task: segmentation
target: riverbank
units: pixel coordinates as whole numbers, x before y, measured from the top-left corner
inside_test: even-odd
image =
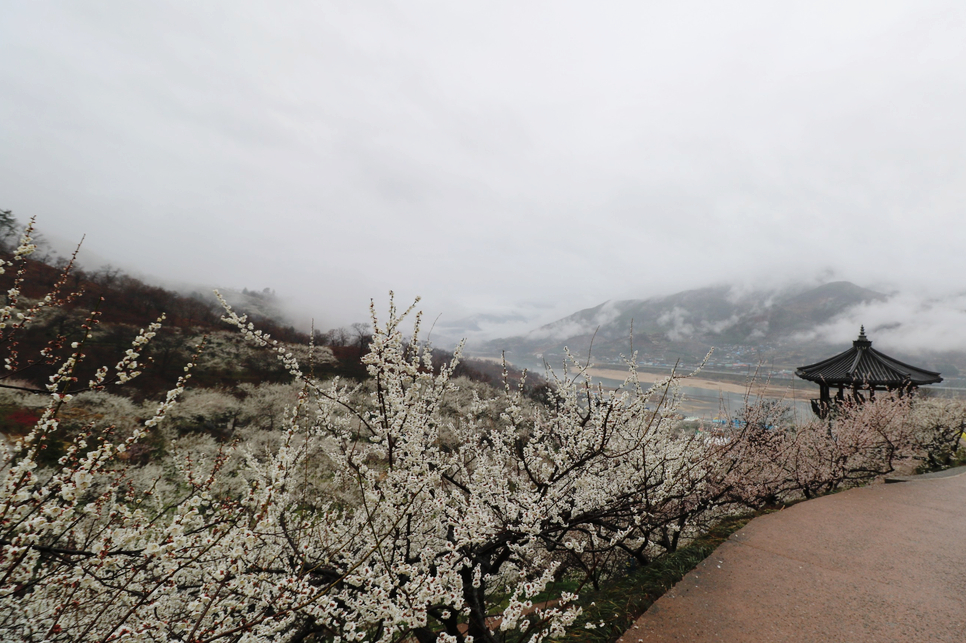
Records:
[[[762,381],[752,381],[748,384],[742,384],[732,381],[724,381],[700,375],[683,379],[682,384],[690,388],[703,389],[713,393],[718,392],[744,395],[748,393],[749,399],[755,399],[760,397],[776,399],[788,399],[807,400],[815,397],[817,391],[810,387],[804,382],[793,382],[787,381],[778,383],[766,380]],[[589,374],[596,378],[623,381],[627,376],[627,370],[594,367],[588,370]],[[668,376],[666,374],[638,371],[638,377],[641,382],[651,384]]]

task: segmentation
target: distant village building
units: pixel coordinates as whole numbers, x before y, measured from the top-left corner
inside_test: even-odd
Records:
[[[899,361],[871,348],[872,342],[866,337],[863,325],[857,338],[850,349],[818,363],[800,367],[796,371],[797,377],[820,384],[820,398],[811,400],[813,410],[820,418],[826,418],[834,404],[844,401],[847,396],[859,402],[869,399],[874,399],[875,391],[896,391],[901,395],[910,393],[919,386],[941,382],[942,378],[939,373],[928,371]],[[838,387],[834,399],[830,396],[830,389]]]

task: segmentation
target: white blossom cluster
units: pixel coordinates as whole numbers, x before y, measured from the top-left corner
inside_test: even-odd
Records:
[[[230,329],[223,331],[212,332],[207,335],[207,343],[202,363],[207,366],[224,369],[237,368],[239,364],[251,359],[255,355],[260,355],[258,351],[253,351],[251,344],[239,333]],[[297,344],[280,344],[285,353],[291,352],[302,366],[313,363],[317,365],[329,364],[337,361],[329,348],[325,346],[309,346]],[[182,341],[186,344],[197,344],[203,337],[189,333],[184,335]],[[270,359],[270,355],[265,356]]]
[[[930,468],[939,468],[949,466],[963,458],[962,441],[966,427],[966,401],[955,399],[927,399],[916,401],[913,410],[914,441],[926,466]]]
[[[32,219],[24,229],[18,247],[13,251],[13,262],[0,260],[0,274],[5,274],[5,266],[11,266],[16,268],[16,275],[13,283],[6,293],[6,304],[0,308],[0,340],[14,331],[22,328],[33,320],[39,309],[56,303],[57,288],[41,300],[26,306],[21,306],[21,287],[23,282],[26,265],[25,259],[36,250],[37,246],[33,242],[32,236],[34,228],[34,220]],[[15,361],[8,357],[4,364],[8,371],[15,369]]]

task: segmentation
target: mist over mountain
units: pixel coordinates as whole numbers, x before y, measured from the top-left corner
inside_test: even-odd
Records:
[[[811,287],[799,285],[776,289],[749,289],[723,285],[684,291],[669,296],[603,302],[525,333],[484,342],[472,347],[478,353],[495,355],[505,351],[510,361],[531,362],[541,359],[552,365],[562,361],[566,348],[583,359],[592,352],[594,362],[613,361],[635,349],[642,364],[696,364],[713,348],[717,349],[711,364],[730,366],[767,362],[784,369],[826,357],[847,347],[863,324],[877,347],[898,357],[956,372],[966,363],[966,302],[959,297],[922,301],[907,293],[883,293],[842,280]]]

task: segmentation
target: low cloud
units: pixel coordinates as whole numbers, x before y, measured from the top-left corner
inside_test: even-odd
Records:
[[[380,3],[302,4],[251,2],[135,3],[112,0],[100,3],[6,3],[0,27],[0,171],[6,180],[1,205],[23,219],[37,214],[41,231],[74,242],[87,233],[85,266],[112,265],[172,282],[260,290],[267,286],[293,301],[291,317],[328,328],[366,320],[370,296],[382,312],[390,289],[401,303],[421,296],[427,320],[506,310],[519,302],[550,302],[555,311],[526,314],[533,328],[604,300],[656,297],[713,283],[745,282],[732,296],[800,279],[888,282],[908,290],[933,283],[958,289],[966,270],[965,246],[966,148],[966,4],[949,2],[844,3],[707,3],[697,12],[690,3],[554,3],[553,21],[539,3]],[[674,336],[701,329],[693,316],[667,320]],[[615,304],[578,329],[588,333],[619,309]],[[466,331],[516,335],[493,324]]]
[[[622,312],[622,303],[615,301],[607,301],[590,317],[582,317],[579,313],[546,325],[532,331],[527,334],[528,339],[541,340],[545,339],[562,340],[581,335],[592,334],[600,327],[606,326],[617,320]]]
[[[693,335],[695,329],[693,325],[685,320],[690,316],[689,311],[676,305],[672,310],[661,315],[658,319],[658,323],[665,326],[670,325],[671,327],[666,333],[668,338],[673,341],[681,340]]]
[[[703,321],[701,324],[701,329],[706,332],[717,334],[719,334],[732,327],[739,322],[739,318],[737,314],[733,314],[729,318],[713,322],[711,321]]]
[[[843,344],[854,340],[858,334],[860,325],[864,325],[868,336],[878,348],[914,353],[936,351],[966,351],[966,294],[956,294],[937,298],[900,293],[884,301],[861,304],[846,311],[829,323],[817,327],[811,331],[796,335],[793,339],[825,341],[836,344]]]
[[[564,340],[575,336],[592,333],[597,325],[589,322],[570,319],[565,319],[534,330],[527,334],[527,339],[542,340],[546,339],[559,340]]]

